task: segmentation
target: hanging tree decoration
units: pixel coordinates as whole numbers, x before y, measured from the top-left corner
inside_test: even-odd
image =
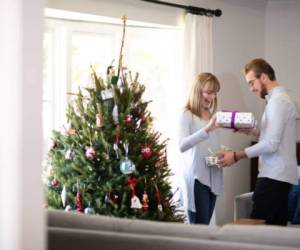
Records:
[[[135,183],[139,180],[137,179],[132,177],[128,179],[128,183],[130,187],[131,193],[131,208],[141,209],[142,207],[142,205],[139,199],[136,195],[135,190]]]
[[[93,160],[96,154],[96,153],[95,149],[91,146],[89,147],[87,147],[85,155],[86,155],[86,156],[89,160]]]
[[[152,149],[150,145],[143,145],[141,149],[141,151],[143,158],[147,159],[151,157],[152,155]]]
[[[149,200],[148,195],[146,190],[145,189],[143,194],[142,201],[142,206],[144,210],[148,210],[149,206]]]
[[[85,214],[91,214],[89,215],[95,214],[95,211],[93,207],[91,207],[91,203],[89,203],[88,207],[85,208],[84,211]]]
[[[133,116],[129,114],[125,116],[125,122],[127,125],[131,125],[133,121]]]
[[[71,148],[70,148],[66,151],[65,155],[65,159],[68,160],[72,160],[72,159],[74,155],[74,150]]]
[[[79,182],[77,179],[77,192],[76,197],[77,205],[76,210],[79,212],[83,213],[84,210],[83,207],[82,197],[79,189]]]
[[[52,178],[51,185],[52,187],[56,187],[59,183],[57,179],[55,177],[53,180]]]
[[[129,143],[127,142],[125,143],[123,143],[124,148],[125,152],[125,160],[121,161],[120,165],[120,169],[123,174],[131,174],[134,170],[135,172],[135,166],[133,162],[129,159],[128,158]]]
[[[96,126],[100,128],[104,126],[104,118],[102,113],[100,110],[100,112],[96,114]]]
[[[156,183],[155,186],[156,193],[157,203],[157,207],[160,212],[164,211],[163,210],[163,208],[161,202],[161,197],[159,189]]]
[[[66,198],[67,194],[66,190],[66,186],[64,184],[63,189],[61,193],[61,198],[63,206],[64,208],[66,205]]]
[[[115,126],[116,125],[120,124],[119,123],[119,116],[117,103],[116,105],[115,103],[113,108],[112,115]]]

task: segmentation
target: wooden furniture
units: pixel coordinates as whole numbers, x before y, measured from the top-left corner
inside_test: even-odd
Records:
[[[258,172],[258,157],[254,157],[256,158],[251,158],[250,163],[250,191],[254,191],[255,186],[257,178]],[[297,160],[297,164],[300,165],[300,142],[297,142],[296,148]],[[258,142],[253,141],[252,143],[251,141],[251,145],[252,145]]]

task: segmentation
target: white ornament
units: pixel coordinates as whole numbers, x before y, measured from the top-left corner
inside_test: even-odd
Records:
[[[157,204],[159,205],[157,206],[159,211],[162,212],[163,210],[163,209],[161,204]]]
[[[115,125],[119,124],[119,116],[118,111],[118,107],[115,103],[112,113],[113,119]]]
[[[64,208],[66,205],[66,189],[65,184],[61,193],[61,198],[63,205]]]
[[[67,205],[65,209],[66,212],[69,212],[73,210],[71,206],[69,205]]]
[[[142,207],[142,205],[139,199],[135,194],[131,199],[131,208],[141,209]]]

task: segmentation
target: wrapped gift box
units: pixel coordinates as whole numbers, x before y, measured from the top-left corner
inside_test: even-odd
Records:
[[[227,111],[223,111],[221,112],[217,112],[216,115],[216,123],[221,126],[227,128],[239,129],[240,128],[253,128],[256,126],[256,122],[255,118],[253,114],[249,112],[245,112]]]

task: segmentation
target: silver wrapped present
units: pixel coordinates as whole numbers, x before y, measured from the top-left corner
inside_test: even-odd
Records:
[[[255,118],[253,114],[249,112],[226,111],[221,111],[223,112],[217,112],[216,115],[216,123],[222,127],[227,128],[237,129],[246,128],[253,128],[256,126],[256,122]]]
[[[216,156],[207,156],[206,158],[205,156],[206,165],[211,167],[212,166],[217,166],[219,167],[218,163],[217,165],[218,157]]]

